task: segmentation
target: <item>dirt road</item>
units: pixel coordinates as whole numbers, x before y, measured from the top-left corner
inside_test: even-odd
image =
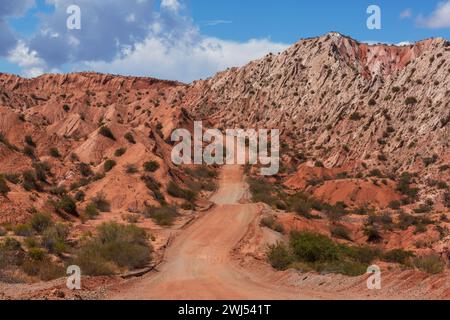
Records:
[[[297,299],[302,298],[295,289],[290,291],[273,285],[269,285],[257,275],[240,268],[232,258],[232,252],[235,247],[244,236],[252,223],[258,217],[259,207],[255,204],[243,204],[239,203],[246,189],[241,166],[225,166],[222,171],[219,190],[211,199],[217,206],[180,234],[167,250],[164,263],[160,267],[158,273],[151,274],[133,283],[117,292],[111,299]]]
[[[166,251],[165,258],[158,271],[128,282],[108,295],[107,299],[170,300],[201,300],[206,299],[235,300],[265,300],[362,299],[449,299],[450,291],[447,274],[431,276],[412,270],[395,273],[383,273],[383,290],[367,290],[367,276],[347,277],[340,275],[301,274],[294,271],[276,272],[264,262],[258,261],[252,257],[248,258],[245,253],[252,253],[271,236],[266,236],[257,223],[261,208],[258,204],[246,203],[245,199],[246,189],[242,167],[236,166],[224,166],[222,170],[219,189],[211,199],[217,205],[178,235]]]

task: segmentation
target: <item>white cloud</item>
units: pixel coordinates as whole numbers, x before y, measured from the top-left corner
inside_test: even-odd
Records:
[[[410,9],[406,9],[400,13],[400,18],[402,19],[406,19],[412,17],[412,10]]]
[[[27,67],[39,65],[43,65],[44,63],[38,56],[37,51],[31,51],[26,45],[23,41],[19,41],[17,45],[14,49],[10,51],[8,58],[8,62],[14,63],[21,67]]]
[[[446,28],[450,27],[450,0],[439,3],[436,9],[430,16],[426,17],[420,16],[416,19],[419,26],[429,28],[435,29],[440,28]]]
[[[181,7],[180,2],[179,4],[178,0],[162,0],[161,3],[161,8],[169,10],[174,12],[178,12]]]
[[[208,77],[229,67],[241,66],[252,60],[260,58],[270,52],[277,52],[285,50],[288,46],[280,43],[275,43],[267,39],[255,39],[244,42],[229,41],[211,37],[202,39],[198,42],[192,41],[193,33],[186,33],[183,39],[179,39],[175,45],[171,44],[158,37],[149,37],[143,42],[135,46],[135,49],[128,54],[109,63],[103,62],[89,62],[85,64],[90,68],[101,72],[139,76],[146,76],[190,82],[194,80]]]
[[[229,20],[222,20],[218,19],[220,20],[211,20],[205,21],[202,23],[206,26],[214,26],[222,24],[232,24],[233,22]]]

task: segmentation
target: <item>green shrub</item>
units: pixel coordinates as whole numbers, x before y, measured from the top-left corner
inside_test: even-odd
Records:
[[[396,210],[400,209],[401,205],[400,201],[393,200],[395,201],[391,201],[389,204],[389,208],[394,209],[392,210]]]
[[[15,235],[20,236],[27,237],[32,235],[33,233],[33,231],[32,227],[28,224],[19,224],[15,226],[13,231]]]
[[[65,269],[61,266],[54,263],[48,256],[44,255],[41,260],[35,260],[30,257],[23,262],[22,268],[24,272],[31,276],[35,276],[44,281],[48,281],[52,280],[57,279],[65,275]]]
[[[154,196],[155,200],[157,200],[161,205],[165,205],[166,203],[164,196],[161,192],[160,189],[161,185],[153,178],[145,175],[141,177],[141,179],[145,184],[148,189],[151,190]]]
[[[115,155],[116,157],[120,157],[124,155],[126,153],[127,149],[125,148],[120,148],[115,151]]]
[[[28,170],[28,171],[23,172],[23,183],[22,181],[23,186],[26,191],[33,191],[31,190],[41,191],[42,189],[40,185],[39,185],[33,172]]]
[[[335,225],[330,228],[331,235],[336,238],[346,240],[351,241],[351,238],[349,234],[349,231],[345,226],[341,225]]]
[[[81,191],[77,191],[75,195],[74,194],[74,198],[77,202],[81,202],[85,200],[85,192]]]
[[[111,206],[109,201],[107,200],[105,195],[101,192],[99,192],[93,199],[92,197],[92,202],[100,212],[110,212],[111,210]]]
[[[407,97],[405,101],[405,104],[408,105],[412,105],[417,104],[418,101],[417,100],[415,97]]]
[[[125,134],[124,137],[128,142],[132,144],[136,144],[136,142],[134,138],[134,137],[131,132],[129,132]]]
[[[81,174],[85,177],[89,177],[93,175],[95,175],[94,174],[89,164],[84,163],[80,163],[78,167],[80,171]]]
[[[170,181],[167,188],[167,192],[173,197],[177,198],[181,198],[191,202],[195,200],[197,196],[195,192],[191,190],[182,189],[182,188],[172,181]]]
[[[47,182],[47,176],[50,175],[51,175],[51,165],[47,162],[35,162],[34,164],[33,162],[33,167],[35,170],[35,175],[37,179],[43,182]]]
[[[128,164],[127,166],[126,164],[126,173],[130,174],[134,174],[138,172],[138,167],[137,169],[136,165],[132,164]]]
[[[377,243],[381,241],[382,239],[382,237],[380,233],[375,227],[371,226],[367,226],[364,230],[364,235],[368,238],[367,241],[373,243]]]
[[[152,218],[158,225],[163,226],[172,226],[175,220],[178,215],[178,213],[175,207],[165,206],[162,207],[150,207],[146,208],[146,211],[144,212],[145,216]]]
[[[75,200],[71,197],[67,195],[63,197],[62,198],[62,199],[54,203],[55,210],[59,212],[64,212],[71,215],[76,216],[78,216],[78,213],[76,204]]]
[[[32,217],[30,221],[30,225],[37,233],[41,234],[44,230],[53,225],[53,223],[50,215],[49,214],[41,213],[35,213]]]
[[[160,167],[159,163],[155,161],[150,161],[145,163],[144,164],[144,170],[148,172],[153,172],[157,171]]]
[[[289,266],[294,260],[291,253],[290,252],[289,248],[285,245],[280,242],[275,245],[271,245],[268,250],[267,255],[269,261],[273,268],[277,269],[278,270],[286,270]]]
[[[12,238],[7,237],[0,242],[0,269],[13,265],[17,266],[22,264],[25,256],[25,253],[21,246],[20,242]]]
[[[99,128],[99,133],[105,137],[115,141],[116,139],[111,130],[106,126],[103,126]]]
[[[110,160],[106,160],[104,164],[104,171],[107,172],[111,171],[116,165],[117,164],[116,161],[109,159]]]
[[[60,154],[58,149],[54,147],[50,148],[49,151],[50,156],[51,156],[55,158],[60,158],[61,156],[61,154]]]
[[[48,228],[43,232],[42,237],[42,243],[43,247],[47,249],[50,253],[61,254],[67,250],[67,238],[69,234],[69,230],[68,227],[62,224],[57,224]]]
[[[298,260],[308,262],[320,262],[336,260],[339,258],[338,249],[337,245],[333,241],[327,237],[322,235],[308,232],[292,232],[290,236],[290,241],[292,250],[294,255]]]
[[[87,205],[84,211],[85,215],[89,218],[92,219],[98,216],[99,214],[99,212],[95,204],[93,203]]]
[[[402,249],[396,249],[385,252],[382,257],[384,261],[395,263],[403,264],[407,264],[410,259],[410,258],[414,257],[414,253],[409,251],[406,251]]]
[[[430,274],[436,274],[441,273],[444,271],[445,267],[445,263],[441,260],[439,256],[434,254],[429,254],[431,255],[420,256],[415,258],[413,262],[414,266],[423,271]]]
[[[97,228],[97,235],[82,245],[77,252],[74,264],[79,265],[86,275],[93,275],[110,274],[115,268],[113,267],[133,269],[144,267],[151,261],[151,255],[152,249],[148,242],[148,236],[144,230],[134,225],[121,225],[112,222],[103,224]]]

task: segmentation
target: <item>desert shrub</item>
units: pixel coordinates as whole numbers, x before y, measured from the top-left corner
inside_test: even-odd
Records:
[[[13,265],[17,266],[22,264],[25,256],[25,253],[21,246],[20,242],[12,238],[7,237],[0,242],[0,269],[5,268],[3,267],[13,266]]]
[[[346,240],[351,241],[351,237],[350,236],[349,231],[345,226],[341,225],[335,225],[330,228],[331,235],[336,238]]]
[[[145,216],[152,218],[158,225],[165,226],[171,226],[175,220],[178,215],[178,213],[175,207],[165,206],[161,207],[150,207],[146,208],[145,213],[144,211]]]
[[[144,170],[148,172],[153,172],[157,171],[160,167],[159,163],[155,161],[148,161],[150,162],[145,162],[143,168],[144,166]]]
[[[47,249],[50,253],[61,254],[67,250],[67,238],[69,234],[69,228],[63,224],[59,223],[46,229],[45,230],[42,235],[42,243],[43,247]]]
[[[31,147],[35,148],[36,146],[36,145],[31,136],[29,135],[25,136],[25,140],[24,138],[25,143]]]
[[[400,201],[393,200],[395,201],[391,201],[389,204],[389,208],[394,209],[392,210],[396,210],[400,209],[401,205]]]
[[[206,166],[199,166],[193,169],[189,168],[188,168],[185,170],[187,174],[198,179],[207,179],[216,178],[217,176],[217,172],[214,170]]]
[[[362,115],[358,112],[355,112],[350,115],[350,120],[354,121],[358,121],[362,119]]]
[[[285,245],[280,242],[275,245],[273,245],[269,246],[267,254],[268,259],[273,268],[277,269],[278,270],[286,270],[289,266],[294,260],[290,252],[289,248]]]
[[[87,205],[84,211],[85,215],[89,218],[92,219],[98,216],[99,214],[99,212],[95,204],[93,203],[91,203]]]
[[[127,164],[126,167],[126,173],[130,174],[134,174],[138,172],[138,169],[136,165],[132,164]]]
[[[374,99],[370,99],[368,103],[369,106],[375,106],[376,104],[376,100]]]
[[[33,234],[33,230],[30,224],[19,224],[14,227],[14,234],[18,236],[28,237],[32,235]]]
[[[271,206],[274,206],[277,200],[273,195],[275,191],[272,186],[268,183],[267,184],[264,180],[260,179],[249,178],[247,181],[248,182],[250,191],[252,195],[252,201],[255,202],[262,202],[267,204]]]
[[[416,98],[414,97],[407,97],[405,101],[405,104],[408,105],[413,105],[417,103],[418,102]]]
[[[22,183],[25,190],[30,191],[34,190],[39,191],[43,190],[42,189],[40,185],[39,185],[33,172],[29,170],[24,172],[23,173],[23,181]]]
[[[166,203],[164,196],[161,192],[160,190],[161,186],[162,185],[153,178],[149,176],[145,175],[141,177],[141,179],[149,190],[152,191],[154,197],[161,205],[165,205]]]
[[[33,229],[34,230],[38,233],[41,234],[44,230],[53,225],[53,223],[50,215],[49,214],[41,213],[35,213],[32,217],[30,221],[30,224]]]
[[[110,212],[111,208],[110,203],[106,198],[105,194],[102,192],[98,192],[95,197],[92,198],[92,202],[100,212]]]
[[[81,202],[85,200],[85,193],[82,191],[77,191],[74,196],[74,198],[77,202]]]
[[[327,237],[322,235],[308,232],[292,232],[290,237],[290,241],[294,256],[300,261],[311,262],[321,262],[333,260],[337,260],[339,258],[337,245],[333,241]]]
[[[2,237],[6,235],[7,233],[7,232],[1,225],[0,228],[0,237]]]
[[[20,175],[21,174],[11,173],[8,173],[4,174],[0,174],[0,180],[2,176],[8,181],[11,183],[16,185],[20,183],[21,182]]]
[[[65,276],[65,269],[57,264],[56,264],[45,254],[42,255],[39,251],[39,249],[33,249],[32,256],[27,257],[23,263],[22,268],[24,272],[31,276],[35,276],[44,281],[48,281],[56,279]]]
[[[136,144],[136,142],[132,133],[130,132],[129,132],[125,134],[124,137],[128,142],[132,144]]]
[[[403,264],[407,264],[410,259],[410,258],[414,257],[414,253],[410,251],[406,251],[402,249],[394,249],[384,253],[382,257],[384,261],[395,263]]]
[[[278,222],[274,216],[269,216],[261,219],[260,225],[264,227],[266,227],[280,233],[284,233],[284,229],[283,225]]]
[[[50,148],[49,151],[50,156],[51,156],[55,158],[60,158],[61,156],[61,154],[60,154],[58,149],[54,147]]]
[[[35,152],[34,154],[35,150],[33,147],[27,145],[27,146],[24,147],[23,152],[25,155],[34,160],[35,158],[36,160]]]
[[[172,197],[184,199],[190,202],[192,202],[196,199],[197,195],[194,191],[185,189],[182,188],[172,181],[170,181],[167,188],[167,191]]]
[[[60,200],[53,203],[54,207],[57,212],[64,212],[71,215],[76,216],[78,216],[77,206],[75,201],[71,196],[65,195]]]
[[[47,182],[47,176],[51,175],[51,165],[47,162],[36,162],[32,165],[35,170],[35,175],[38,180],[43,182]]]
[[[115,141],[116,139],[111,130],[107,126],[103,126],[99,128],[99,133],[105,137]]]
[[[68,104],[64,104],[63,106],[63,110],[66,112],[69,112],[70,110],[70,106]]]
[[[95,175],[94,174],[89,164],[84,163],[80,163],[78,166],[78,168],[81,174],[85,177],[89,177],[93,175]]]
[[[117,164],[115,160],[107,159],[109,160],[106,160],[103,167],[104,167],[104,171],[107,172],[111,171],[116,165]]]
[[[117,157],[120,157],[125,154],[127,149],[125,148],[120,148],[116,150],[114,155]]]
[[[417,188],[411,188],[412,179],[410,174],[406,172],[404,172],[401,176],[397,186],[397,191],[398,191],[404,195],[407,196],[410,201],[415,201],[417,198],[419,191]]]
[[[382,239],[382,237],[380,233],[375,227],[371,226],[366,226],[364,230],[364,234],[367,238],[367,241],[373,243],[377,243],[381,241]]]
[[[414,266],[423,271],[430,274],[436,274],[441,273],[444,271],[445,267],[445,263],[441,260],[439,256],[434,254],[430,254],[428,255],[420,256],[415,258],[413,261]]]
[[[92,275],[111,274],[116,267],[121,268],[134,269],[146,266],[151,260],[151,255],[152,249],[148,242],[148,236],[144,230],[134,225],[120,225],[116,223],[105,223],[97,228],[97,235],[84,243],[79,249],[76,255],[75,264],[80,266],[85,274]]]
[[[11,190],[8,185],[5,179],[1,174],[0,177],[0,194],[4,196],[8,196],[7,195]]]

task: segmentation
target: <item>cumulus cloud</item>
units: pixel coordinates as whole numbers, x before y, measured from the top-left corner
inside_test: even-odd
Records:
[[[125,56],[108,63],[104,62],[90,62],[86,64],[91,69],[109,73],[115,73],[139,76],[151,76],[166,79],[174,79],[185,82],[189,82],[210,76],[217,72],[233,66],[241,66],[253,59],[260,58],[270,52],[278,52],[286,49],[287,45],[279,43],[274,43],[266,39],[251,40],[243,43],[223,40],[216,38],[202,38],[198,43],[191,39],[192,35],[188,33],[174,45],[169,45],[164,39],[156,37],[149,37],[143,42],[137,45],[135,49]]]
[[[35,5],[34,0],[17,0],[13,1],[0,1],[0,56],[4,56],[8,54],[8,52],[16,46],[17,42],[16,37],[5,20],[8,17],[15,17],[23,15],[26,11]]]
[[[256,39],[243,42],[232,41],[204,36],[186,12],[184,4],[178,0],[107,0],[102,1],[80,0],[45,0],[55,6],[55,11],[43,17],[37,33],[28,41],[20,41],[9,50],[9,61],[23,68],[23,75],[31,77],[62,68],[72,71],[94,70],[99,72],[170,79],[186,82],[210,76],[217,72],[233,66],[240,66],[250,61],[261,57],[270,52],[283,51],[288,45],[273,42],[268,39]],[[66,11],[67,7],[74,4],[81,8],[81,30],[70,30],[65,26],[68,15]],[[227,23],[219,20],[216,24]]]
[[[112,61],[125,48],[145,39],[148,33],[149,27],[155,19],[154,0],[132,0],[128,1],[118,0],[99,1],[83,0],[50,0],[55,7],[55,12],[42,17],[39,33],[30,40],[30,48],[39,53],[40,57],[46,61],[48,65],[52,67],[84,60],[97,60]],[[66,11],[70,5],[78,5],[81,10],[81,30],[71,30],[67,28],[67,22],[68,15]]]
[[[437,7],[433,13],[427,17],[421,16],[417,17],[417,22],[419,26],[429,28],[435,29],[440,28],[446,28],[450,27],[450,0],[439,3]]]

